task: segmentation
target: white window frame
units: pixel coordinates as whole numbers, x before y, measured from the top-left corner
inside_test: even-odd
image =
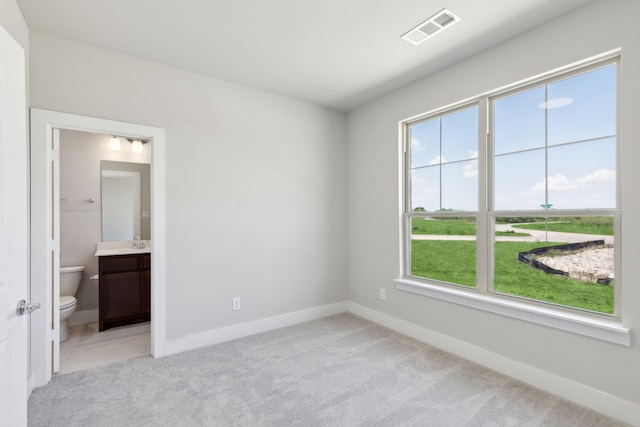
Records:
[[[621,300],[623,282],[620,272],[621,244],[620,221],[620,184],[619,161],[616,162],[616,209],[589,209],[553,210],[553,216],[614,216],[615,275],[614,300],[614,315],[607,315],[493,292],[493,257],[495,218],[503,216],[539,216],[544,214],[541,210],[493,211],[493,198],[492,165],[493,159],[490,116],[492,100],[567,78],[611,64],[616,64],[618,88],[620,68],[620,51],[616,50],[510,86],[486,93],[400,122],[400,152],[401,194],[400,207],[400,275],[394,281],[397,289],[445,301],[571,332],[627,346],[631,344],[631,331],[622,325]],[[411,219],[425,214],[411,212],[410,199],[411,168],[408,143],[410,126],[421,121],[446,115],[473,105],[479,106],[478,152],[478,211],[472,213],[477,225],[476,246],[476,268],[477,286],[473,288],[450,284],[410,275]],[[620,132],[616,128],[616,155],[619,160]],[[437,216],[465,216],[463,212],[442,212]]]

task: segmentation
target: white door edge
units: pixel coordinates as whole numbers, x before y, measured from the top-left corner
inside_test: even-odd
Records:
[[[27,424],[28,374],[28,331],[29,315],[19,316],[15,309],[20,299],[31,303],[29,296],[28,243],[28,158],[25,55],[24,48],[0,25],[0,249],[0,425],[22,426]]]

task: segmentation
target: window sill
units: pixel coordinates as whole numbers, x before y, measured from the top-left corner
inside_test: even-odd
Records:
[[[500,298],[492,295],[480,294],[459,289],[434,285],[404,278],[394,280],[397,289],[465,306],[530,322],[626,346],[630,346],[631,340],[631,334],[630,330],[617,321],[597,318],[563,311],[547,307],[538,306],[519,301]]]

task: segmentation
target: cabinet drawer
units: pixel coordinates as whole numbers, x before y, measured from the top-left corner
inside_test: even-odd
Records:
[[[101,275],[105,273],[121,272],[130,271],[137,271],[139,268],[139,256],[122,255],[120,256],[114,256],[100,257],[99,262],[99,270]]]

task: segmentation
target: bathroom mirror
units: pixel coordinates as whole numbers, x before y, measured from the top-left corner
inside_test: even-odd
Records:
[[[101,160],[101,188],[102,238],[103,242],[132,240],[137,235],[143,240],[150,240],[150,164]]]

